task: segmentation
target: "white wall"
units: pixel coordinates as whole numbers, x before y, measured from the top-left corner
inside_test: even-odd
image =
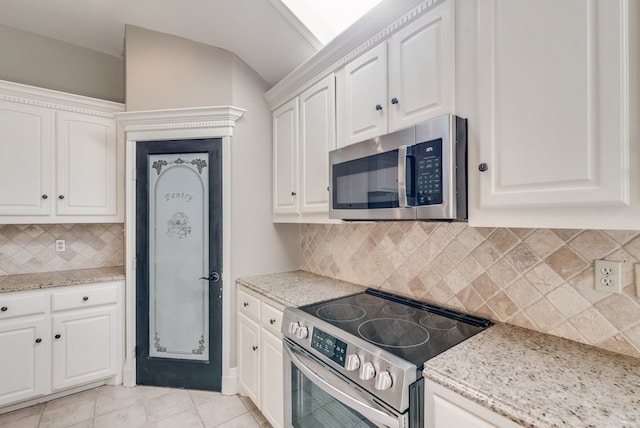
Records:
[[[123,59],[27,32],[0,25],[0,79],[65,92],[118,102],[124,102],[124,63]]]

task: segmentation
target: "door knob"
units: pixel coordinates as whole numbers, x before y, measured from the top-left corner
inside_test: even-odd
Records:
[[[220,276],[218,272],[211,272],[209,277],[200,277],[199,279],[203,280],[202,279],[214,282],[218,282],[220,278]]]

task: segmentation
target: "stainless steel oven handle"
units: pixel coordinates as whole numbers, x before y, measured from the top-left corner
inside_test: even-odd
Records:
[[[401,424],[399,418],[390,415],[382,411],[376,409],[354,398],[336,386],[330,384],[319,374],[314,371],[316,370],[328,376],[336,376],[319,364],[300,354],[289,346],[285,344],[284,348],[292,362],[301,372],[322,390],[331,396],[360,413],[370,421],[378,424],[382,424],[390,428],[401,428]],[[298,355],[305,359],[304,363],[297,355]],[[307,365],[314,366],[312,371]]]
[[[399,207],[403,208],[408,206],[406,191],[406,169],[407,149],[407,145],[401,145],[398,149],[398,169],[397,167],[398,175],[398,189]]]

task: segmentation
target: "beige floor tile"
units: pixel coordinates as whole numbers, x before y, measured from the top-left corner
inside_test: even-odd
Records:
[[[216,426],[216,428],[260,428],[260,426],[250,414],[251,413],[246,413],[242,415],[235,418],[231,420]]]
[[[216,398],[222,395],[220,392],[195,390],[190,390],[189,393],[195,405],[199,406]]]
[[[46,404],[46,411],[67,407],[71,404],[75,404],[81,402],[87,401],[88,402],[95,403],[96,397],[96,389],[93,389],[69,395],[64,397],[49,401]]]
[[[152,399],[168,394],[177,390],[178,389],[172,388],[163,387],[149,386],[140,385],[132,388],[138,390],[144,400],[148,400]]]
[[[15,421],[35,415],[41,415],[44,411],[46,407],[45,403],[32,406],[22,409],[3,414],[0,414],[0,427],[3,427],[8,424]]]
[[[37,428],[39,424],[41,418],[41,414],[36,414],[29,416],[9,422],[7,422],[0,420],[0,427],[5,428]]]
[[[147,425],[147,421],[145,409],[143,405],[138,405],[132,406],[120,410],[96,417],[94,421],[94,428],[129,428],[144,427]]]
[[[95,416],[99,416],[118,410],[136,405],[142,405],[143,403],[142,392],[134,388],[110,387],[104,387],[109,389],[100,390],[96,399]]]
[[[238,396],[226,396],[220,395],[220,396],[203,405],[197,407],[198,412],[206,428],[215,427],[236,417],[246,413],[252,418],[247,409],[239,398]]]
[[[47,404],[47,408],[43,414],[39,427],[40,428],[65,428],[93,418],[95,405],[95,400],[81,400],[81,401],[69,404],[65,407],[59,407],[57,404],[54,409],[49,409],[49,403]]]
[[[194,406],[188,391],[184,390],[173,390],[167,394],[148,400],[144,401],[144,406],[146,410],[147,418],[149,422],[154,422],[168,417],[183,411],[194,407]]]
[[[203,425],[199,415],[195,408],[192,408],[169,417],[155,422],[149,425],[149,428],[177,428],[175,427],[184,428],[203,428]]]
[[[72,425],[65,428],[93,428],[94,426],[94,419],[90,419],[81,422],[77,424]],[[117,427],[113,427],[111,428],[115,428]]]

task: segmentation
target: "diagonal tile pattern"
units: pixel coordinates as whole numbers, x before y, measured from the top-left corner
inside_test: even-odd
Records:
[[[208,427],[223,428],[268,428],[272,427],[250,401],[238,396],[225,396],[215,392],[141,386],[126,388],[119,386],[104,386],[20,410],[0,415],[0,425],[4,428],[84,427],[93,428],[159,428],[163,427],[200,428]]]
[[[552,334],[617,352],[640,357],[640,299],[635,295],[633,265],[640,261],[640,231],[628,231],[544,229],[472,228],[463,223],[396,222],[304,225],[302,231],[302,269],[318,274],[398,293],[433,302],[500,321]],[[594,290],[594,259],[623,261],[623,294],[619,295]]]
[[[124,262],[124,229],[123,224],[53,224],[49,225],[0,225],[0,275],[4,275],[49,272],[112,266],[122,266]],[[60,239],[66,240],[66,252],[55,252],[55,241]]]

